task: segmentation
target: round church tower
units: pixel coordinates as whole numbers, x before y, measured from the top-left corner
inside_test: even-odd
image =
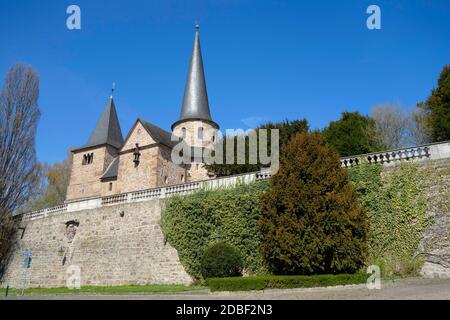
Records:
[[[212,146],[216,139],[216,135],[219,127],[212,119],[209,107],[201,50],[200,46],[199,31],[198,23],[196,23],[196,28],[194,44],[185,89],[181,113],[179,119],[172,126],[172,130],[175,135],[184,139],[187,144],[191,146],[193,150],[197,148],[207,148]],[[201,159],[195,159],[188,170],[189,170],[191,181],[206,179],[208,178],[206,170],[203,166]]]

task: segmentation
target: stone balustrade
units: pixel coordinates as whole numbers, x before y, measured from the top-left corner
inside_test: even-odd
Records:
[[[32,212],[26,213],[22,215],[22,219],[29,220],[33,220],[50,216],[51,215],[60,213],[68,211],[67,210],[67,204],[63,204],[55,207],[43,209]]]
[[[129,194],[115,194],[117,195],[113,195],[101,198],[101,204],[104,205],[108,205],[122,203],[127,202],[127,195]]]
[[[154,188],[156,189],[151,189],[136,191],[131,193],[131,200],[132,202],[139,201],[143,201],[156,198],[160,198],[163,192],[163,188]]]
[[[184,195],[191,194],[202,189],[214,189],[236,185],[238,183],[249,183],[256,180],[266,179],[270,178],[270,173],[261,171],[256,173],[250,173],[195,182],[191,182],[163,187],[148,189],[102,197],[81,200],[68,203],[55,207],[18,215],[14,218],[21,221],[33,220],[47,217],[53,214],[78,211],[126,203],[145,201],[157,198],[166,198],[177,195]]]
[[[205,182],[192,182],[188,183],[170,186],[164,188],[164,197],[169,197],[173,195],[183,195],[190,194],[201,189],[201,188],[204,183]]]
[[[450,157],[450,141],[444,142],[412,147],[372,153],[342,158],[341,163],[342,167],[352,167],[364,163],[375,164],[379,163],[385,165],[394,165],[397,163],[404,161],[412,161],[435,160],[442,159]]]

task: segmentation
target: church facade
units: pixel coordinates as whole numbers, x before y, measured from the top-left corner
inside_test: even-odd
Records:
[[[211,148],[215,141],[219,126],[212,119],[209,106],[199,35],[198,24],[196,24],[194,44],[187,78],[180,117],[173,124],[169,132],[149,122],[138,118],[125,138],[123,137],[113,97],[110,97],[98,122],[87,143],[82,147],[72,150],[73,162],[66,200],[67,202],[165,186],[194,181],[205,180],[211,178],[203,166],[202,158],[197,156],[206,148]],[[180,163],[173,161],[172,152],[178,143],[182,143],[192,151],[188,161]]]

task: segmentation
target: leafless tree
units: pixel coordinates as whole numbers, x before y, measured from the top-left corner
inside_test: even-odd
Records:
[[[3,88],[0,93],[0,279],[3,275],[12,245],[15,226],[12,214],[27,201],[38,181],[36,174],[35,136],[40,114],[38,106],[39,86],[39,76],[31,66],[16,64],[9,69]]]
[[[375,121],[377,129],[377,137],[376,137],[381,145],[388,149],[394,149],[408,146],[413,144],[411,129],[411,115],[403,108],[399,105],[393,104],[380,104],[373,107],[371,117]]]
[[[412,112],[412,118],[411,129],[416,146],[419,145],[429,143],[432,141],[432,132],[431,128],[429,124],[429,116],[425,110],[420,105]]]

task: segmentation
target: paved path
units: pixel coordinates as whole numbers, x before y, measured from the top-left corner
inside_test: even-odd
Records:
[[[340,300],[375,300],[416,299],[441,299],[450,300],[450,279],[430,279],[413,278],[400,280],[383,282],[381,290],[369,290],[364,285],[360,285],[340,287],[316,288],[306,289],[272,290],[248,292],[234,292],[236,293],[224,292],[210,293],[206,291],[202,292],[179,293],[175,294],[144,294],[122,295],[61,295],[10,297],[7,299],[63,299],[112,300],[201,300],[209,299],[218,300],[239,300],[243,299],[258,300],[272,299],[293,300],[323,299]]]

